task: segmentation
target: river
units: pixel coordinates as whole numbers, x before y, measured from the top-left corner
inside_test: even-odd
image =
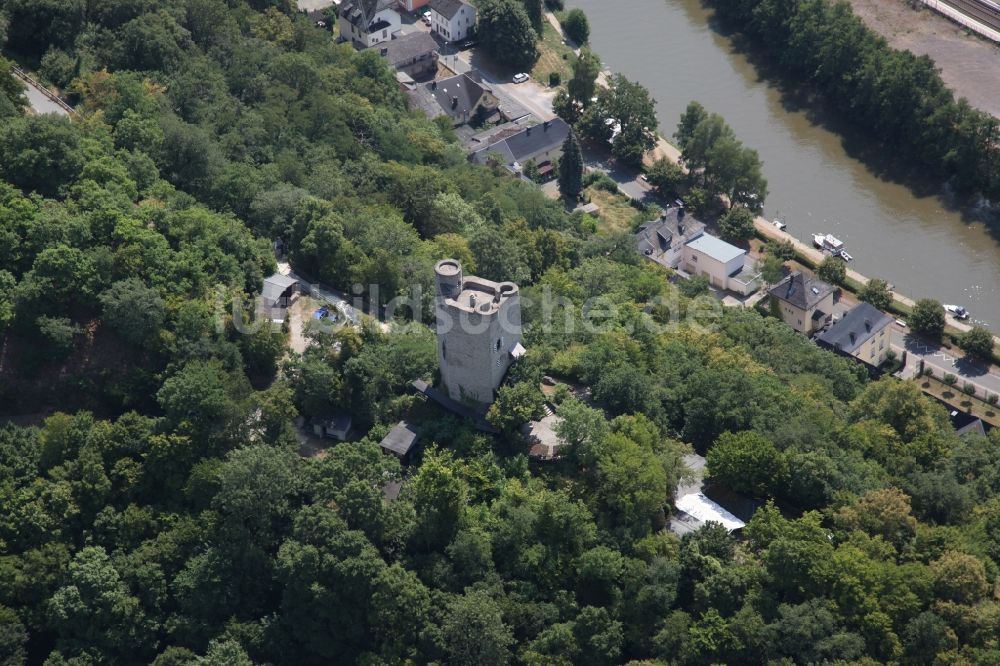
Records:
[[[744,55],[735,51],[730,40],[709,27],[710,12],[696,0],[571,0],[567,6],[583,8],[590,20],[592,48],[601,56],[607,68],[645,84],[656,100],[662,135],[670,137],[688,101],[699,100],[708,110],[722,115],[744,143],[760,152],[769,187],[764,214],[770,219],[780,216],[792,234],[809,242],[813,232],[831,233],[843,240],[853,257],[852,268],[867,276],[883,278],[911,298],[930,297],[968,307],[975,321],[1000,329],[1000,244],[981,224],[964,221],[962,215],[948,208],[939,196],[916,194],[906,186],[882,178],[849,154],[842,136],[810,120],[806,113],[786,103],[779,89],[762,78]]]

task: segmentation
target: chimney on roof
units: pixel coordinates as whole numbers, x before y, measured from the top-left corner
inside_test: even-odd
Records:
[[[453,95],[452,99],[451,104],[452,109],[456,109],[458,105],[458,97]]]
[[[856,340],[856,335],[854,332],[850,332],[849,335],[851,343],[854,344]]]
[[[870,319],[865,319],[865,325],[866,331],[870,332],[872,328],[872,323]]]

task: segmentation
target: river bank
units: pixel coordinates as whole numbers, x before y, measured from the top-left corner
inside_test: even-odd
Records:
[[[971,105],[1000,118],[1000,47],[968,33],[966,29],[925,7],[914,8],[901,0],[849,0],[854,12],[863,19],[866,25],[886,39],[893,48],[909,50],[918,55],[926,55],[933,59],[946,85],[959,97],[965,97]]]

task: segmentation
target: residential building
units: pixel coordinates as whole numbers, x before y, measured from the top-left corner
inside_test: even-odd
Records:
[[[682,261],[685,271],[692,275],[700,275],[708,278],[712,286],[746,296],[758,290],[757,278],[759,274],[752,265],[746,265],[746,251],[707,233],[703,233],[684,244],[682,255]]]
[[[807,276],[800,271],[794,271],[780,282],[770,289],[772,311],[797,331],[809,335],[826,325],[832,318],[835,288],[813,276]]]
[[[384,452],[390,453],[403,460],[407,459],[419,440],[419,432],[414,426],[406,421],[401,421],[380,441],[380,446]]]
[[[447,41],[459,41],[467,39],[474,33],[476,25],[476,10],[470,3],[463,0],[430,0],[429,5],[431,12],[431,30],[439,35]]]
[[[401,19],[396,9],[396,0],[345,0],[340,6],[339,23],[341,40],[345,41],[349,40],[359,49],[368,48],[378,43],[388,41],[401,30]]]
[[[886,356],[890,349],[890,327],[893,322],[893,318],[870,304],[862,302],[851,309],[844,316],[818,335],[815,340],[823,346],[830,348],[838,352],[855,358],[871,366],[878,367],[886,360]]]
[[[636,248],[639,253],[662,265],[688,274],[706,276],[712,286],[746,296],[758,290],[757,272],[752,265],[747,264],[746,251],[707,233],[704,224],[685,212],[682,207],[669,207],[658,219],[643,224],[636,232]]]
[[[409,94],[414,105],[424,111],[427,116],[432,118],[444,115],[451,118],[456,127],[478,120],[484,121],[497,111],[499,101],[490,88],[472,74],[466,73],[444,79],[432,81],[416,86]]]
[[[689,214],[682,207],[670,207],[662,213],[659,218],[641,225],[636,234],[637,251],[653,261],[671,269],[680,268],[684,246],[687,242],[704,234],[705,225]]]
[[[501,134],[495,135],[494,139],[474,151],[470,156],[471,161],[478,164],[489,164],[492,156],[511,171],[518,173],[529,160],[534,160],[538,166],[540,175],[545,175],[553,170],[553,162],[562,155],[562,147],[571,129],[562,119],[557,118],[534,126],[527,126],[508,136]]]
[[[513,282],[496,282],[473,276],[464,276],[459,260],[444,259],[435,266],[436,290],[435,309],[441,384],[441,390],[452,400],[484,413],[489,406],[511,363],[526,352],[521,343],[521,319],[519,289]]]
[[[410,13],[418,12],[428,4],[428,0],[400,0],[400,4],[401,8]]]
[[[398,72],[403,72],[413,78],[423,78],[432,77],[437,72],[438,62],[438,43],[432,36],[425,32],[417,31],[386,42],[382,42],[373,47],[379,50],[380,55]]]
[[[280,322],[284,321],[288,307],[298,298],[300,288],[298,280],[289,276],[276,273],[264,279],[261,297],[260,313],[273,321]]]

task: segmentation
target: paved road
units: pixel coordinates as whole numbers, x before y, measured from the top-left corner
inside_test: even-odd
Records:
[[[55,114],[64,116],[68,116],[68,112],[62,107],[52,100],[39,89],[29,83],[25,82],[26,92],[26,96],[32,109],[39,114]]]

